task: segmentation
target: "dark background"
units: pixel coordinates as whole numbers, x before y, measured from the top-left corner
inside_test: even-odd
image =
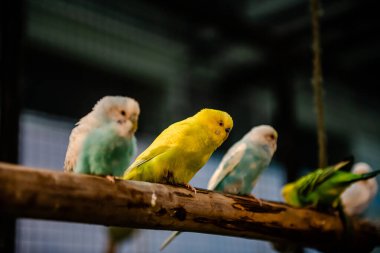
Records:
[[[138,136],[155,136],[171,123],[189,116],[206,106],[230,112],[235,124],[232,133],[219,152],[224,152],[254,125],[271,124],[279,131],[279,142],[274,161],[281,164],[289,179],[295,179],[303,170],[317,167],[316,118],[311,84],[312,66],[310,12],[309,1],[293,0],[195,1],[122,1],[34,0],[12,1],[1,1],[1,143],[1,159],[17,163],[19,115],[32,112],[74,123],[88,112],[98,99],[106,95],[125,95],[138,99],[141,109]],[[328,144],[328,161],[332,163],[353,154],[357,161],[365,161],[377,169],[380,163],[380,102],[377,90],[380,55],[378,7],[377,1],[338,0],[334,1],[321,1],[321,37],[325,116]]]

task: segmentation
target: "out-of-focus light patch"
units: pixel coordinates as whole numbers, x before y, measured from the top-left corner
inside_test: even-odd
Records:
[[[42,167],[57,170],[62,170],[67,146],[71,130],[74,126],[75,122],[70,122],[66,119],[64,120],[48,115],[32,112],[27,112],[21,115],[20,122],[19,147],[19,152],[20,156],[19,160],[21,164],[28,166]]]

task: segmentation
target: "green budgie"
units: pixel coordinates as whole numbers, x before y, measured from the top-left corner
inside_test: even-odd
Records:
[[[294,182],[286,184],[282,189],[282,194],[285,202],[293,206],[300,207],[313,207],[326,210],[341,208],[340,196],[348,186],[356,182],[369,179],[374,177],[380,173],[380,170],[375,171],[363,174],[355,174],[341,169],[345,167],[352,161],[347,160],[325,168],[320,168],[302,177]]]
[[[105,176],[112,181],[114,177],[122,176],[125,170],[129,165],[136,152],[136,140],[134,135],[137,128],[137,123],[140,111],[138,102],[131,98],[119,96],[106,96],[97,102],[90,113],[83,117],[72,131],[65,159],[64,170],[68,172]]]
[[[209,181],[208,185],[208,189],[233,194],[246,195],[250,195],[260,175],[269,165],[277,147],[277,143],[278,135],[276,131],[273,127],[266,125],[261,125],[251,129],[241,140],[237,142],[227,151],[213,175]],[[161,246],[162,251],[180,232],[176,231],[169,236]]]

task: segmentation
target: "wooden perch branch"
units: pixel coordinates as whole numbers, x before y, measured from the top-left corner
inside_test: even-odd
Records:
[[[343,248],[356,249],[360,248],[360,252],[380,245],[380,231],[379,226],[360,220],[353,220],[352,238],[348,240],[344,235],[341,221],[336,215],[317,212],[309,209],[297,209],[281,203],[272,202],[263,200],[261,206],[254,198],[217,193],[200,189],[195,194],[188,189],[166,185],[143,182],[117,180],[116,184],[100,177],[65,173],[24,167],[4,163],[0,163],[0,214],[16,217],[25,217],[108,225],[152,229],[188,231],[249,238],[281,242],[295,242],[305,246],[325,250]]]

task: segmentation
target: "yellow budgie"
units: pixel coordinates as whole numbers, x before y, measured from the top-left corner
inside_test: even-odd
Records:
[[[208,160],[212,154],[227,138],[233,126],[233,121],[230,115],[223,111],[211,109],[203,109],[193,116],[171,125],[160,134],[147,149],[140,154],[124,173],[123,179],[130,180],[146,181],[151,182],[183,185],[195,191],[193,187],[188,184],[189,182],[198,171]]]

